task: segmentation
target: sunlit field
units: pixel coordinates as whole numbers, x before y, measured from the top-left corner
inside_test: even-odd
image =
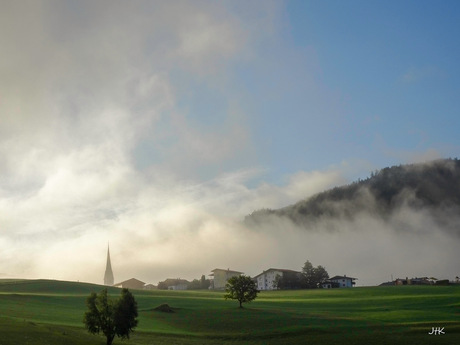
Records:
[[[281,291],[261,292],[256,300],[239,309],[236,301],[225,301],[222,292],[204,291],[133,291],[138,303],[140,325],[125,344],[316,344],[455,344],[460,336],[460,286],[402,286],[398,287],[364,287],[348,289]],[[98,292],[104,287],[88,284],[41,280],[31,281],[0,281],[0,345],[19,344],[105,344],[105,337],[91,335],[85,330],[82,321],[85,310],[85,298],[93,291]],[[174,309],[174,313],[164,313],[153,310],[164,302]],[[442,327],[444,334],[429,335],[433,327]],[[119,295],[119,289],[109,288],[110,293],[115,297]],[[123,342],[119,339],[115,339],[114,344]]]

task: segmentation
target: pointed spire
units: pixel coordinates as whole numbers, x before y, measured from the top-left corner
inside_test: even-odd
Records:
[[[114,278],[112,269],[111,264],[110,257],[109,244],[108,246],[107,257],[106,268],[104,276],[104,285],[111,286],[115,285],[114,284]]]

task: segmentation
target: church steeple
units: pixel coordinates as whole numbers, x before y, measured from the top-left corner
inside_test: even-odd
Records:
[[[104,285],[111,286],[115,285],[114,284],[114,278],[111,265],[110,256],[109,247],[108,245],[107,257],[106,268],[104,276]]]

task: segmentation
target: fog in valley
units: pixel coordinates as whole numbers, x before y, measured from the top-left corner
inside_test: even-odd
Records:
[[[355,218],[322,219],[305,228],[279,216],[249,226],[244,217],[257,209],[285,207],[320,192],[370,176],[370,172],[393,163],[421,162],[447,155],[439,146],[406,145],[400,148],[387,144],[380,133],[367,135],[380,126],[380,109],[371,111],[354,125],[354,118],[342,116],[349,96],[328,85],[320,63],[320,55],[312,44],[301,48],[285,36],[289,26],[284,2],[267,0],[261,2],[191,1],[133,2],[55,1],[4,2],[0,16],[0,45],[3,51],[0,66],[0,278],[38,278],[103,283],[108,243],[116,283],[133,277],[152,285],[167,278],[197,279],[217,268],[229,268],[254,276],[269,268],[300,270],[306,260],[326,268],[330,276],[345,275],[357,278],[357,285],[376,285],[394,278],[425,276],[451,280],[458,274],[459,235],[451,230],[460,224],[458,213],[449,214],[443,227],[433,220],[429,212],[413,210],[402,202],[399,210],[385,220],[371,213],[358,213]],[[354,141],[362,133],[373,145]],[[401,68],[394,80],[407,73]]]
[[[282,187],[263,185],[250,189],[243,184],[254,172],[237,172],[209,182],[196,185],[179,181],[170,182],[171,186],[161,186],[158,182],[144,183],[138,178],[112,185],[114,197],[106,200],[107,189],[101,188],[95,202],[77,206],[80,212],[70,212],[59,198],[20,200],[4,214],[15,215],[10,221],[10,232],[3,233],[2,270],[9,276],[87,281],[101,284],[105,265],[107,241],[110,241],[112,264],[116,282],[134,277],[148,283],[156,283],[167,278],[195,279],[215,268],[231,268],[253,276],[271,267],[300,270],[306,260],[326,267],[330,275],[345,275],[358,278],[357,285],[375,285],[399,277],[427,276],[442,279],[452,279],[456,276],[459,236],[437,225],[428,212],[416,211],[404,206],[386,221],[363,212],[355,220],[335,219],[319,220],[307,228],[296,225],[286,218],[271,216],[262,223],[250,226],[243,222],[245,214],[261,206],[281,207],[280,200],[291,203],[305,196],[330,187],[342,180],[340,173],[330,171],[296,175]],[[53,224],[60,230],[53,230],[43,227],[44,213],[48,224]],[[123,190],[124,197],[115,196]]]

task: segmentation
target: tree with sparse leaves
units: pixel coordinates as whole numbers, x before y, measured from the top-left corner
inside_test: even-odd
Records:
[[[239,307],[242,308],[242,303],[250,302],[256,298],[259,291],[257,288],[256,284],[251,277],[243,275],[231,277],[228,281],[226,285],[226,292],[227,292],[224,296],[225,299],[233,299],[239,301]]]
[[[106,344],[111,345],[116,335],[123,339],[129,339],[129,335],[137,325],[138,321],[137,303],[131,293],[128,289],[122,289],[120,298],[116,300],[112,300],[108,295],[107,289],[103,289],[99,294],[93,293],[88,297],[86,302],[88,309],[84,316],[84,323],[89,332],[93,334],[98,334],[101,332],[105,335],[107,340]]]

